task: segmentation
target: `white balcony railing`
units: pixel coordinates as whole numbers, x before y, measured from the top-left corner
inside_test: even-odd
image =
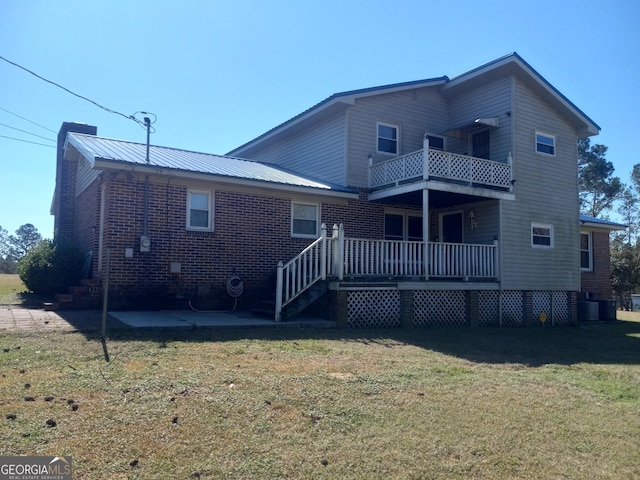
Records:
[[[281,309],[318,281],[331,277],[341,280],[345,278],[382,277],[416,277],[446,279],[475,279],[498,280],[498,241],[490,245],[430,242],[425,246],[421,241],[401,241],[345,238],[343,227],[334,226],[332,237],[327,237],[326,226],[322,225],[321,237],[310,245],[294,258],[285,264],[280,262],[278,266],[276,290],[276,320],[280,319]],[[425,251],[427,255],[426,272],[424,259]]]
[[[512,174],[511,155],[509,154],[506,163],[489,160],[431,149],[427,149],[426,161],[423,149],[411,153],[378,163],[370,165],[370,188],[378,188],[396,186],[413,180],[430,179],[438,179],[465,182],[470,185],[502,188],[510,190],[512,186]]]

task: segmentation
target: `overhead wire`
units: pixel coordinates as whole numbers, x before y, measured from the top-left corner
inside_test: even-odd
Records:
[[[30,135],[46,140],[56,143],[56,140],[52,139],[39,135],[20,129],[0,122],[0,126],[2,126]]]
[[[2,135],[0,135],[0,138],[4,138],[8,139],[22,142],[37,145],[53,148],[57,148],[56,147],[55,145],[51,145],[35,142],[30,141],[13,137]]]
[[[33,124],[39,127],[55,134],[57,134],[57,132],[56,131],[49,128],[41,125],[29,119],[15,113],[5,108],[0,106],[0,110],[2,110],[21,119]]]
[[[57,87],[76,97],[84,100],[107,112],[112,113],[133,121],[146,128],[143,121],[139,120],[133,115],[127,115],[104,106],[93,100],[82,95],[76,93],[63,86],[36,73],[31,70],[0,55],[0,59],[14,66],[23,70],[39,79]]]

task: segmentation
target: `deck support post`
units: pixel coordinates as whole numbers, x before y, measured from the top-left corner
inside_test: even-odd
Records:
[[[276,292],[276,296],[275,315],[275,321],[277,322],[281,321],[282,302],[283,292],[283,262],[279,261],[277,268]]]
[[[429,191],[426,187],[422,192],[422,224],[423,246],[423,263],[425,281],[429,279]]]

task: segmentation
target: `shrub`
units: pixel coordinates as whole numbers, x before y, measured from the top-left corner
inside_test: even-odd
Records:
[[[67,292],[68,287],[78,283],[82,276],[82,272],[85,259],[81,251],[73,246],[54,242],[47,239],[38,243],[35,247],[31,248],[18,264],[18,273],[21,279],[28,289],[34,293],[41,294],[50,294]]]

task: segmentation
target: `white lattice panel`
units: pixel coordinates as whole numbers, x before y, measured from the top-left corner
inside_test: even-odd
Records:
[[[394,290],[371,290],[369,291],[361,291],[349,292],[347,299],[347,323],[349,327],[356,328],[389,327],[400,327],[401,309],[400,291]]]
[[[476,161],[473,162],[473,166],[472,181],[476,183],[488,184],[492,184],[492,165],[488,162]]]
[[[479,326],[495,326],[499,325],[499,303],[500,297],[498,291],[479,291],[478,304]]]
[[[532,312],[534,323],[537,324],[547,323],[551,324],[551,297],[552,293],[547,291],[533,291],[532,294]],[[544,313],[546,315],[546,319],[544,323],[540,320],[540,316]]]
[[[386,182],[389,183],[396,182],[396,181],[404,179],[404,173],[403,162],[394,160],[386,163]]]
[[[373,166],[370,171],[370,183],[372,187],[380,186],[385,184],[385,171],[384,166]]]
[[[470,180],[470,164],[469,159],[464,157],[451,155],[450,164],[450,178],[457,179],[466,180]]]
[[[422,177],[423,173],[423,167],[424,163],[423,156],[423,150],[405,156],[406,172],[406,178]]]
[[[553,321],[554,325],[567,325],[570,323],[570,319],[569,296],[567,292],[553,292],[552,303],[553,301]]]
[[[502,325],[507,326],[520,326],[524,324],[523,292],[519,291],[502,291]]]
[[[440,177],[448,177],[448,165],[447,154],[443,152],[431,150],[429,152],[429,175]]]
[[[498,163],[493,165],[493,183],[500,186],[509,187],[511,184],[511,165],[507,164],[502,164]]]
[[[466,311],[466,296],[464,291],[416,291],[414,294],[414,325],[419,326],[467,326]]]

